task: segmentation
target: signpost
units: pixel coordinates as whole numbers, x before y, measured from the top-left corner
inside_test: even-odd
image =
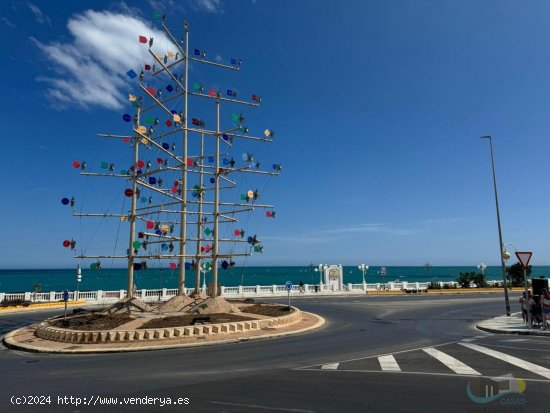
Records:
[[[293,287],[293,285],[291,281],[287,281],[285,285],[286,285],[286,287],[288,295],[288,309],[289,313],[291,311],[290,300],[290,292],[292,291]]]
[[[67,303],[69,299],[69,292],[66,290],[64,290],[63,295],[63,300],[65,304],[64,319],[64,321],[66,321],[67,309]]]
[[[532,252],[522,252],[516,251],[515,254],[518,259],[520,262],[523,268],[524,282],[525,293],[527,294],[528,290],[527,277],[526,271],[530,260],[532,256]]]

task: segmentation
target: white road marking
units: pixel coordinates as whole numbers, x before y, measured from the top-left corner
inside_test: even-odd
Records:
[[[460,341],[465,342],[472,342],[478,339],[475,338],[467,338]]]
[[[230,402],[214,401],[209,401],[209,403],[215,404],[232,406],[245,407],[253,409],[260,409],[276,411],[290,412],[301,413],[314,413],[314,411],[310,410],[299,409],[289,408],[281,408],[277,407],[260,405],[248,404]]]
[[[322,365],[321,369],[326,370],[337,370],[340,363],[336,362],[338,363],[331,363]]]
[[[465,375],[482,375],[480,373],[453,357],[442,352],[436,349],[431,347],[432,348],[424,348],[423,351],[433,357],[458,374]]]
[[[384,355],[386,356],[382,356],[378,357],[378,360],[383,371],[401,371],[401,370],[393,355]]]
[[[503,340],[503,342],[512,342],[510,343],[517,342],[524,342],[529,340],[527,339],[511,339],[509,340]]]
[[[498,359],[541,376],[550,379],[550,369],[548,369],[510,355],[504,353],[474,344],[466,343],[458,343],[461,345],[471,349],[482,353]]]

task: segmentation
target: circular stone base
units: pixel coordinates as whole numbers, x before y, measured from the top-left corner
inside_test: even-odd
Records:
[[[4,338],[4,343],[7,347],[21,350],[37,352],[72,353],[86,353],[119,352],[152,350],[211,345],[277,337],[309,331],[318,328],[326,322],[322,317],[311,313],[306,313],[295,308],[293,312],[286,316],[216,324],[207,324],[179,327],[127,330],[84,331],[64,329],[49,326],[44,323],[32,325],[10,332]]]

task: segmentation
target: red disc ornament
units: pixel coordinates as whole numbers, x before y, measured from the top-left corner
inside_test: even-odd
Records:
[[[125,196],[130,197],[132,197],[134,193],[132,189],[126,189],[124,192]]]
[[[138,160],[137,164],[139,168],[143,168],[145,165],[144,161],[140,160]]]
[[[172,186],[171,192],[175,194],[178,193],[178,188],[174,186],[173,188]]]
[[[129,143],[130,142],[130,138],[129,137],[125,137],[124,139],[123,137],[123,142],[125,143]]]
[[[146,226],[147,229],[153,229],[154,227],[154,222],[152,221],[147,221]]]
[[[79,168],[81,165],[79,161],[74,161],[72,164],[73,167],[75,168]]]
[[[172,262],[169,264],[169,266],[171,270],[175,270],[177,266],[176,263]]]
[[[65,247],[69,247],[71,244],[72,243],[68,240],[64,240],[63,242],[63,246]]]

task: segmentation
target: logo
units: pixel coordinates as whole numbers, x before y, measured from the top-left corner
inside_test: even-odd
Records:
[[[524,380],[515,378],[512,374],[502,376],[493,378],[475,378],[468,382],[467,389],[467,396],[474,402],[480,404],[485,404],[500,399],[500,404],[506,406],[523,406],[526,402],[524,394],[526,388],[526,384]]]

